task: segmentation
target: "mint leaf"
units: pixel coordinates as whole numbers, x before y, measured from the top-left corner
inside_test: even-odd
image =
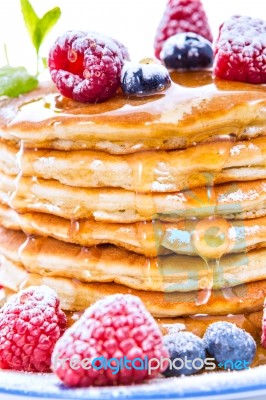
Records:
[[[21,8],[25,24],[30,37],[35,49],[37,57],[37,70],[36,77],[39,73],[39,50],[46,36],[61,16],[61,11],[59,7],[56,7],[46,12],[41,19],[39,18],[29,0],[20,0]],[[12,67],[8,65],[0,68],[0,96],[16,97],[23,93],[29,92],[37,87],[38,83],[37,78],[30,75],[24,67]],[[44,67],[46,64],[46,58],[42,59]],[[8,58],[6,52],[6,59],[8,64]]]
[[[38,23],[39,19],[33,8],[31,4],[28,0],[20,0],[22,13],[24,18],[24,21],[30,37],[34,45],[34,38],[36,27]]]
[[[34,77],[30,75],[24,67],[15,67],[5,66],[0,68],[0,96],[4,96],[15,97],[19,96],[20,94],[28,92],[36,88],[38,84],[38,80]]]
[[[48,66],[48,62],[47,57],[42,57],[42,61],[44,68],[47,68]]]
[[[56,7],[48,11],[44,14],[42,18],[39,18],[32,6],[29,0],[20,0],[22,13],[24,18],[25,24],[34,47],[37,55],[37,76],[39,73],[39,51],[42,44],[46,36],[59,19],[61,15],[61,11],[59,7]]]
[[[59,19],[61,15],[61,11],[59,7],[55,7],[47,12],[42,18],[38,20],[33,39],[34,41],[35,48],[37,53],[39,52],[39,49],[44,39],[49,32]]]

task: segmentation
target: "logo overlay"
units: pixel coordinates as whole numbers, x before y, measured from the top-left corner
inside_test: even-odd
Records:
[[[189,359],[188,357],[171,359],[162,357],[160,359],[156,358],[149,359],[146,355],[143,359],[137,358],[130,359],[125,356],[118,358],[107,358],[103,356],[92,358],[86,358],[82,359],[76,356],[69,358],[61,358],[57,354],[53,359],[53,364],[54,370],[60,366],[63,370],[69,365],[71,369],[76,370],[81,368],[85,370],[93,369],[97,371],[111,369],[113,376],[123,369],[130,370],[148,370],[149,376],[153,370],[164,369],[168,366],[168,369],[178,371],[182,374],[182,369],[185,368],[189,370],[199,371],[203,369],[207,371],[215,370],[217,367],[224,370],[238,370],[249,369],[250,363],[245,360],[227,360],[223,363],[216,364],[214,358],[210,358],[200,359],[202,358]]]

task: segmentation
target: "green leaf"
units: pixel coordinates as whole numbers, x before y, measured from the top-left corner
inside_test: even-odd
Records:
[[[44,66],[45,70],[48,66],[48,62],[47,57],[42,57],[43,68]]]
[[[44,39],[49,32],[59,19],[61,15],[61,11],[59,7],[56,7],[48,11],[44,14],[42,18],[39,18],[32,6],[29,0],[20,0],[21,4],[21,8],[25,23],[27,29],[32,42],[35,48],[37,55],[41,45]]]
[[[27,70],[23,67],[15,67],[5,66],[0,68],[0,96],[4,96],[15,97],[19,96],[20,94],[28,92],[36,88],[38,84],[38,80],[34,77],[29,74]]]
[[[39,18],[32,6],[29,0],[20,0],[22,13],[24,18],[25,24],[34,47],[36,52],[37,58],[37,69],[36,74],[39,75],[39,51],[42,44],[46,36],[59,19],[61,15],[61,11],[59,7],[55,7],[44,14],[42,18]]]
[[[20,0],[22,13],[23,15],[25,24],[33,44],[34,44],[34,37],[36,29],[39,19],[33,8],[31,4],[28,0]]]
[[[33,38],[34,45],[37,52],[38,53],[40,47],[43,42],[44,39],[49,32],[59,19],[61,15],[61,11],[59,7],[55,7],[44,14],[42,18],[38,20],[35,30]]]

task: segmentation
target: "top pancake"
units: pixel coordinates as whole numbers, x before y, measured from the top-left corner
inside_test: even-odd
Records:
[[[22,139],[26,147],[35,148],[72,149],[90,149],[103,150],[111,153],[124,154],[149,149],[171,149],[184,148],[190,146],[194,143],[222,135],[232,134],[240,138],[245,138],[265,134],[266,110],[266,86],[217,80],[213,81],[210,72],[173,73],[172,78],[174,82],[168,90],[161,94],[140,98],[128,99],[119,92],[115,97],[104,103],[98,104],[82,104],[63,97],[48,83],[36,90],[11,101],[2,101],[0,112],[0,136],[6,140],[17,143]]]

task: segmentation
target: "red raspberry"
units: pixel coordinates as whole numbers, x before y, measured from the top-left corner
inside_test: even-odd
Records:
[[[122,54],[123,60],[126,61],[130,61],[130,58],[128,50],[126,46],[122,43],[116,39],[113,39],[116,44],[119,48]]]
[[[262,334],[261,341],[262,347],[266,348],[266,297],[264,301],[264,306],[262,322]]]
[[[51,355],[55,344],[63,332],[66,325],[66,317],[63,311],[59,307],[59,300],[56,293],[47,286],[32,286],[12,296],[8,302],[0,309],[0,368],[27,371],[49,372],[51,363]]]
[[[218,38],[215,47],[214,72],[214,76],[220,78],[228,80],[247,82],[255,84],[266,83],[266,22],[260,19],[253,19],[249,17],[239,16],[233,16],[221,26]]]
[[[77,322],[65,332],[61,339],[56,344],[52,357],[52,368],[61,380],[68,386],[75,387],[98,386],[135,383],[154,377],[167,368],[168,363],[164,363],[163,368],[153,364],[155,369],[149,375],[147,369],[140,370],[141,364],[145,357],[149,359],[153,358],[168,357],[168,352],[163,343],[163,336],[158,326],[139,298],[135,296],[118,294],[109,296],[97,302],[89,308],[85,312]],[[125,362],[125,356],[128,361],[137,358],[134,365],[128,365],[131,370],[124,367],[114,372],[119,363]],[[112,361],[112,357],[118,359]],[[84,365],[87,359],[88,365]]]
[[[48,63],[52,79],[60,93],[65,96],[81,102],[95,103],[104,101],[113,96],[120,84],[121,69],[124,63],[124,57],[128,57],[127,50],[122,44],[102,35],[92,32],[72,31],[68,31],[59,37],[51,48],[49,54]]]
[[[160,52],[165,41],[170,37],[178,33],[191,32],[198,34],[202,36],[211,42],[213,39],[207,17],[202,4],[200,0],[169,0],[162,19],[157,29],[154,45],[156,58],[160,58]]]

